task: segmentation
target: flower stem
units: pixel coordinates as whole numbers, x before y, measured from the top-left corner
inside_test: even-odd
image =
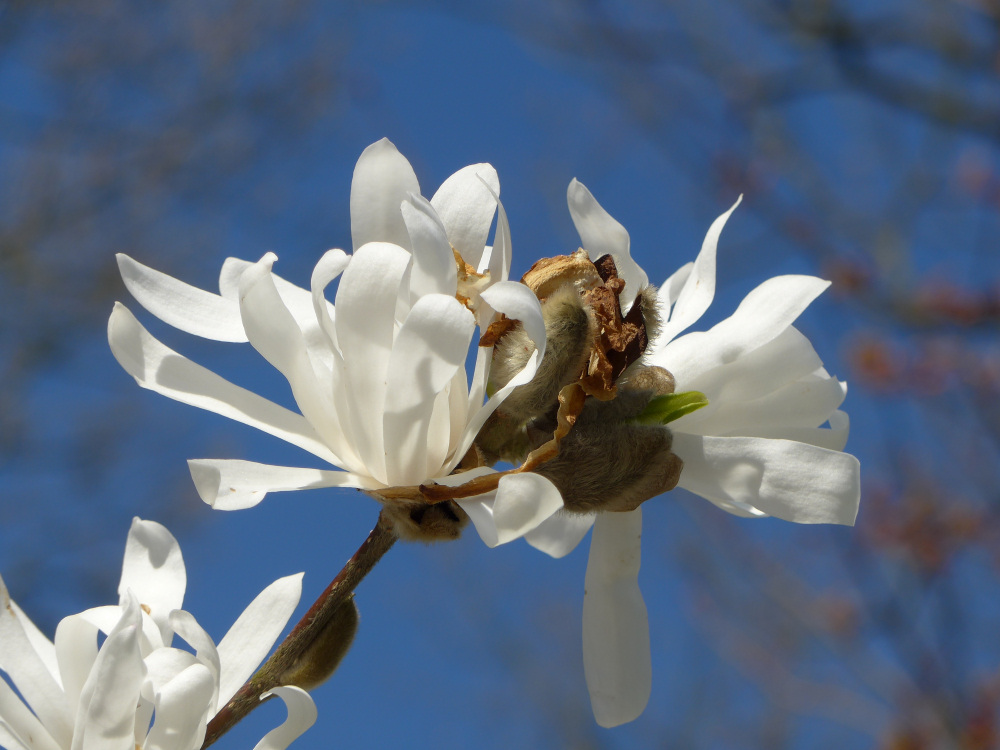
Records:
[[[325,590],[277,648],[274,653],[215,716],[209,723],[202,749],[207,748],[261,703],[261,694],[281,685],[283,677],[295,663],[298,657],[317,640],[340,607],[350,603],[355,588],[392,546],[397,538],[392,522],[383,511],[380,515],[377,523],[366,539]]]

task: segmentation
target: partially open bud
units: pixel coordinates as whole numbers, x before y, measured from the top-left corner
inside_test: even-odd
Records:
[[[279,684],[296,686],[308,691],[320,685],[334,673],[352,643],[358,627],[359,613],[352,594],[350,599],[342,604],[334,611],[330,620],[318,636],[281,676]]]

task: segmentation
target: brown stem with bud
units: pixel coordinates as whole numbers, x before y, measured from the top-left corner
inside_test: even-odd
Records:
[[[338,614],[343,607],[353,607],[353,591],[392,546],[398,537],[388,516],[384,512],[379,515],[378,522],[366,539],[308,611],[278,647],[274,653],[208,724],[203,750],[211,745],[261,703],[260,696],[267,691],[286,684],[295,684],[288,678],[301,669],[300,657],[319,643],[326,652],[330,647],[321,643],[329,637],[328,628],[338,626],[338,622],[346,619]],[[344,639],[353,637],[353,628],[344,628]]]

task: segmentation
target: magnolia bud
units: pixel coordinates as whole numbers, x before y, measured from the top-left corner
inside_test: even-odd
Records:
[[[317,637],[281,676],[280,685],[294,685],[308,691],[320,685],[333,674],[352,643],[358,627],[359,613],[352,594],[350,599],[346,601],[333,612],[330,620]]]

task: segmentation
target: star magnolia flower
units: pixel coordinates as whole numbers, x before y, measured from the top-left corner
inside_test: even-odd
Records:
[[[487,164],[471,165],[450,176],[429,201],[422,197],[412,167],[387,139],[367,147],[357,163],[350,191],[353,256],[334,248],[319,260],[307,291],[273,275],[271,252],[255,264],[230,258],[223,266],[218,295],[189,286],[120,254],[119,266],[127,288],[145,309],[181,330],[213,340],[249,343],[287,378],[300,413],[290,411],[233,384],[171,350],[151,336],[125,307],[117,303],[109,322],[109,341],[115,357],[142,387],[255,427],[300,447],[341,470],[271,466],[246,461],[203,459],[188,462],[200,497],[218,509],[239,509],[257,504],[268,492],[323,487],[351,487],[370,490],[432,482],[455,484],[492,471],[484,468],[449,478],[470,447],[483,422],[514,387],[530,380],[545,350],[545,330],[538,301],[523,285],[507,281],[510,262],[509,224],[497,197],[499,186],[494,168]],[[562,500],[551,485],[533,474],[504,477],[497,491],[461,502],[486,542],[492,545],[515,538],[560,508]],[[484,329],[498,311],[521,321],[538,349],[517,377],[483,404],[490,351],[480,349],[474,379],[469,385],[464,364],[477,322]],[[323,290],[340,275],[335,305],[328,304]],[[499,208],[495,246],[485,246],[492,221]],[[457,267],[455,252],[479,274]],[[476,309],[475,316],[455,295],[465,298]]]
[[[0,746],[9,750],[49,750],[93,748],[104,750],[196,750],[203,744],[207,723],[248,679],[271,648],[299,601],[302,574],[279,579],[265,589],[247,608],[217,646],[181,604],[187,579],[178,542],[162,525],[136,518],[129,532],[119,590],[121,605],[95,608],[63,619],[57,627],[54,643],[44,636],[11,599],[0,578],[0,666],[18,692],[0,678]],[[285,701],[290,715],[284,724],[270,732],[255,746],[256,750],[282,750],[314,723],[317,712],[310,696],[298,687],[286,686],[272,691]],[[176,634],[189,644],[195,653],[170,646]],[[98,630],[107,636],[98,648]]]
[[[859,460],[842,452],[848,436],[848,416],[837,409],[846,395],[846,385],[828,374],[810,342],[791,324],[830,283],[814,277],[789,275],[769,279],[748,294],[732,316],[707,331],[683,334],[707,310],[714,296],[717,241],[735,205],[712,224],[697,260],[682,267],[661,286],[657,300],[663,328],[647,348],[642,363],[666,368],[675,378],[676,392],[699,391],[708,396],[709,406],[672,421],[673,452],[684,461],[678,485],[734,514],[747,517],[771,516],[799,523],[832,523],[853,525],[860,502]],[[525,537],[529,543],[557,558],[570,552],[593,525],[593,534],[585,584],[583,623],[584,666],[597,723],[608,728],[633,720],[645,710],[652,684],[647,613],[638,585],[642,509],[589,515],[556,514]],[[568,189],[569,208],[584,247],[594,259],[610,252],[626,285],[621,298],[624,311],[647,282],[646,273],[630,258],[628,232],[600,206],[583,184],[573,180]]]

